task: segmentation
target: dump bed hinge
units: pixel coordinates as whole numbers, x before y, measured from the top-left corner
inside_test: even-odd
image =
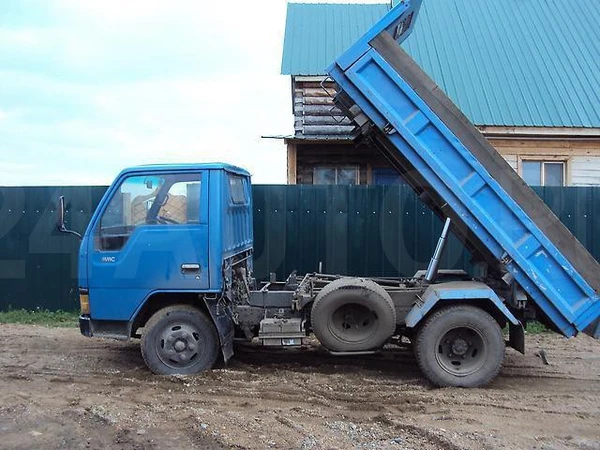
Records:
[[[513,258],[505,252],[504,252],[500,260],[500,261],[502,264],[507,265],[513,262]]]
[[[393,126],[392,124],[388,122],[383,128],[383,132],[389,135],[396,133],[397,131]]]

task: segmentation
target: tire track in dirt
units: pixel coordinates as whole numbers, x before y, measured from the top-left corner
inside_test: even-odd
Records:
[[[197,376],[154,377],[145,367],[136,344],[83,338],[74,330],[1,325],[0,336],[0,432],[12,448],[33,448],[44,442],[46,448],[163,448],[167,447],[264,449],[269,448],[419,449],[498,448],[516,449],[537,447],[590,449],[600,447],[600,345],[589,338],[566,340],[554,335],[529,336],[531,349],[525,357],[508,351],[505,366],[497,379],[486,389],[433,389],[420,376],[409,349],[357,358],[337,358],[312,345],[303,350],[275,351],[256,346],[239,346],[231,364]],[[546,348],[552,366],[544,366],[534,354],[537,348]]]

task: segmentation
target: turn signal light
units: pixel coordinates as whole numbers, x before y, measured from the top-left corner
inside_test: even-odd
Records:
[[[89,295],[87,294],[80,293],[80,299],[79,297],[81,314],[84,315],[88,315],[90,314]]]

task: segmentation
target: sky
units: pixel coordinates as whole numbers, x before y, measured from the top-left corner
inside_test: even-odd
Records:
[[[164,0],[3,0],[0,9],[0,185],[107,185],[123,167],[153,163],[223,161],[241,166],[252,172],[254,184],[286,183],[286,150],[282,140],[264,139],[260,136],[293,134],[293,122],[289,76],[280,75],[281,60],[287,2],[283,0],[257,0],[240,2]],[[358,3],[377,3],[383,0],[363,0]]]

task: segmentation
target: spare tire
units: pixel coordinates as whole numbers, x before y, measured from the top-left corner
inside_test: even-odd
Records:
[[[321,344],[330,350],[341,352],[368,351],[382,347],[392,336],[396,327],[396,312],[390,295],[379,285],[372,280],[360,278],[342,278],[334,281],[325,286],[316,296],[311,313],[311,321],[313,332]]]

